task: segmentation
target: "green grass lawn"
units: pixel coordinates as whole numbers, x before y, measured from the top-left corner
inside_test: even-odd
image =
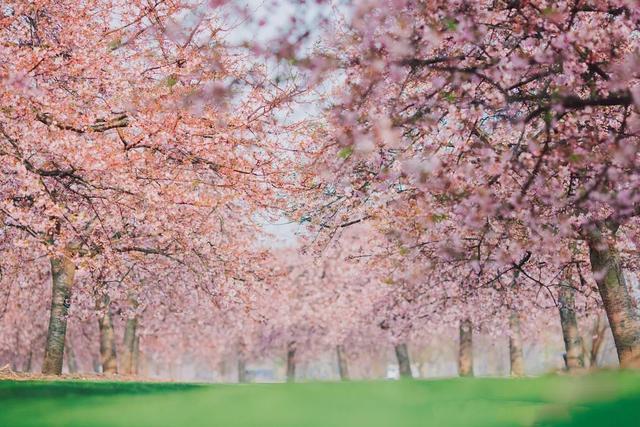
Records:
[[[327,383],[228,385],[212,385],[69,381],[0,381],[0,427],[43,426],[83,427],[94,426],[148,426],[293,427],[511,426],[640,426],[640,373],[604,372],[584,377],[551,376],[523,379],[449,379],[445,380]]]

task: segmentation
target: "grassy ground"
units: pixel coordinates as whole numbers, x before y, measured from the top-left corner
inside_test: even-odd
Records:
[[[640,373],[604,372],[584,377],[553,376],[527,379],[458,379],[423,381],[229,385],[213,385],[72,381],[0,381],[0,427],[39,426],[86,427],[90,426],[129,427],[143,426],[295,427],[306,427],[521,426],[640,426]]]

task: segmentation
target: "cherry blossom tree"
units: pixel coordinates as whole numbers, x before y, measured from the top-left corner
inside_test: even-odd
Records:
[[[458,277],[467,277],[465,287],[489,285],[504,287],[515,270],[530,285],[540,287],[556,303],[564,272],[578,269],[583,293],[590,293],[582,272],[589,264],[611,325],[622,366],[638,365],[640,322],[621,268],[634,268],[633,260],[620,257],[620,249],[635,246],[638,208],[637,180],[638,122],[638,6],[636,1],[419,2],[401,1],[358,1],[340,32],[316,52],[317,62],[309,61],[311,73],[333,71],[330,75],[345,81],[335,86],[332,96],[339,99],[327,113],[327,122],[310,145],[316,170],[308,180],[324,191],[308,204],[314,223],[331,231],[358,220],[392,223],[397,240],[406,248],[418,245],[432,264],[448,263],[464,270]],[[407,218],[408,228],[397,220]]]
[[[116,371],[110,303],[114,297],[126,295],[133,272],[143,263],[150,273],[156,269],[189,270],[192,276],[210,280],[214,273],[223,273],[215,279],[221,283],[248,259],[242,253],[252,247],[243,243],[256,228],[251,216],[256,209],[278,209],[278,200],[268,201],[274,190],[283,186],[286,175],[274,155],[275,136],[265,136],[279,107],[286,103],[295,87],[280,87],[269,80],[264,66],[249,60],[249,52],[231,52],[220,37],[216,5],[209,2],[124,2],[75,3],[71,2],[10,3],[3,6],[3,86],[0,160],[3,168],[2,229],[10,228],[14,244],[23,244],[50,257],[53,293],[43,372],[60,374],[68,311],[75,282],[80,282],[94,293],[103,333],[103,364]],[[76,278],[78,267],[87,273],[86,280]],[[142,288],[153,285],[153,276]],[[121,295],[107,295],[117,289]]]
[[[382,348],[395,351],[402,376],[412,377],[411,350],[444,330],[457,329],[459,375],[473,375],[473,334],[508,335],[512,376],[525,375],[523,342],[552,321],[563,331],[566,369],[578,369],[597,359],[603,321],[596,324],[590,358],[578,325],[604,308],[622,367],[640,367],[640,316],[625,272],[637,270],[640,217],[639,168],[640,92],[640,4],[635,0],[448,0],[361,0],[337,7],[323,0],[312,7],[303,1],[271,40],[237,40],[238,25],[268,27],[269,20],[232,2],[204,0],[5,1],[0,12],[0,351],[18,369],[33,370],[42,357],[44,374],[61,374],[65,360],[70,373],[92,362],[100,372],[134,374],[144,363],[176,371],[179,364],[202,363],[211,367],[232,359],[238,364],[238,381],[246,382],[246,363],[267,357],[285,361],[287,380],[295,380],[298,365],[330,351],[343,380],[355,371],[348,366],[360,353]],[[292,245],[277,249],[264,225],[283,219],[300,224]],[[305,14],[313,9],[318,17],[313,25]]]

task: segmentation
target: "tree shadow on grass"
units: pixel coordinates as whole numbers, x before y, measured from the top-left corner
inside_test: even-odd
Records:
[[[569,408],[566,414],[559,418],[549,417],[542,421],[535,423],[536,426],[545,427],[563,427],[578,426],[582,427],[627,426],[636,426],[640,425],[640,396],[634,396],[607,402],[596,402],[574,406]]]
[[[203,386],[196,384],[158,383],[130,382],[105,382],[67,381],[0,381],[0,400],[9,399],[22,399],[51,397],[56,398],[72,396],[98,396],[130,394],[129,395],[158,393],[191,390]]]

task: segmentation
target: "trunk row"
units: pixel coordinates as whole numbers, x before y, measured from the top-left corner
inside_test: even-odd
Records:
[[[78,371],[77,363],[73,347],[69,345],[65,346],[68,311],[70,306],[71,294],[75,272],[75,267],[71,253],[66,253],[61,256],[51,258],[52,290],[51,310],[46,342],[42,373],[48,375],[61,375],[65,355],[69,372],[74,373]],[[104,311],[98,322],[100,337],[100,349],[101,369],[103,373],[114,374],[118,372],[115,337],[110,302],[107,296],[98,301],[97,308]],[[136,335],[137,318],[127,320],[125,329],[123,367],[123,372],[127,374],[134,373],[137,367],[138,349],[139,341]]]
[[[620,365],[624,368],[640,368],[640,317],[634,306],[621,266],[614,239],[615,231],[600,225],[589,230],[586,236],[591,266],[614,339]],[[67,323],[67,318],[75,272],[72,251],[68,250],[61,255],[51,258],[52,294],[50,315],[42,373],[52,375],[60,375],[62,371]],[[585,366],[583,343],[578,330],[575,312],[575,291],[568,280],[563,280],[560,285],[558,300],[564,342],[566,348],[565,363],[568,370],[578,369]],[[102,300],[104,315],[99,319],[101,364],[103,373],[116,373],[118,368],[112,317],[109,300]],[[460,322],[459,370],[460,376],[473,376],[472,335],[472,324],[468,318]],[[510,337],[511,375],[518,376],[524,375],[524,368],[519,316],[514,312],[510,317]],[[135,370],[136,349],[138,341],[136,337],[137,319],[128,319],[125,329],[124,348],[122,359],[122,372],[128,374]],[[400,377],[411,378],[411,367],[406,344],[397,344],[395,350],[398,360]],[[295,342],[290,342],[287,351],[287,381],[295,380]],[[341,378],[348,378],[347,365],[343,347],[338,345],[337,352],[339,369]],[[590,360],[591,364],[595,363],[602,338],[600,333],[594,338]],[[78,370],[73,351],[68,350],[67,361],[70,371]],[[239,362],[239,379],[246,380],[244,362]]]

